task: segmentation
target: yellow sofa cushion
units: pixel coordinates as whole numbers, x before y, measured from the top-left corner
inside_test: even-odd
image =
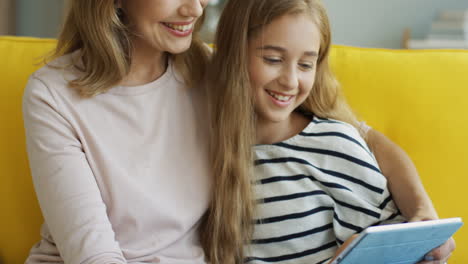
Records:
[[[340,46],[335,46],[332,51],[332,65],[350,104],[360,117],[374,128],[384,133],[407,151],[415,163],[425,186],[429,193],[441,218],[458,217],[468,220],[468,211],[465,204],[468,200],[466,190],[468,183],[468,51],[456,50],[391,50],[356,48]],[[468,263],[468,228],[461,228],[455,236],[457,249],[451,259],[451,263]]]
[[[2,212],[0,220],[0,262],[7,264],[23,263],[31,246],[39,240],[39,230],[42,220],[40,212],[32,185],[25,149],[25,141],[21,109],[21,97],[29,75],[40,67],[41,57],[55,46],[56,40],[9,37],[0,37],[0,123],[3,127],[0,131],[0,168],[2,168],[0,184],[0,197]]]
[[[464,188],[468,183],[468,157],[464,156],[468,147],[468,141],[464,137],[468,132],[468,104],[464,104],[468,95],[468,51],[403,51],[368,49],[335,46],[332,50],[332,66],[344,88],[347,98],[362,118],[375,128],[383,132],[407,150],[417,165],[423,181],[431,196],[441,217],[460,216],[468,220],[468,210],[464,209],[466,199]],[[0,220],[0,259],[5,263],[23,263],[31,247],[39,238],[39,230],[42,220],[33,189],[26,156],[21,110],[21,97],[28,76],[40,66],[41,56],[53,49],[56,43],[54,40],[13,37],[0,37],[0,57],[2,61],[0,65],[0,122],[3,127],[0,133],[0,166],[2,173],[0,184],[0,198],[3,215]],[[452,259],[451,263],[468,263],[468,253],[465,248],[468,244],[468,228],[462,228],[456,236],[457,248]]]

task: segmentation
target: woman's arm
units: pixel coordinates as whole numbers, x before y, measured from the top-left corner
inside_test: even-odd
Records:
[[[425,220],[438,219],[438,216],[430,198],[423,186],[415,166],[404,150],[394,143],[384,135],[376,130],[370,129],[367,134],[366,141],[373,152],[381,169],[383,174],[387,177],[390,191],[395,202],[402,213],[409,221],[421,221]]]
[[[45,222],[58,249],[61,257],[65,263],[126,263],[107,215],[106,208],[94,176],[75,131],[56,101],[57,96],[47,87],[43,81],[33,77],[27,85],[23,98],[23,112],[29,161],[35,189]]]
[[[384,135],[376,130],[371,129],[367,132],[366,141],[376,157],[378,163],[383,173],[387,178],[390,190],[393,199],[402,213],[410,222],[438,219],[438,216],[430,198],[423,186],[415,166],[404,150],[394,143]],[[446,243],[430,252],[426,256],[426,260],[419,264],[443,263],[448,259],[455,248],[455,243],[452,237]]]

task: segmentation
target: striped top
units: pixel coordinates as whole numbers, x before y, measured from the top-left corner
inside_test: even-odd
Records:
[[[372,225],[404,221],[390,196],[386,179],[381,173],[374,156],[355,128],[348,124],[333,120],[321,119],[314,117],[310,124],[299,134],[287,140],[269,145],[258,145],[254,147],[255,157],[255,176],[258,181],[255,187],[255,193],[258,203],[252,244],[246,250],[246,263],[325,263],[331,259],[339,246],[352,235]]]

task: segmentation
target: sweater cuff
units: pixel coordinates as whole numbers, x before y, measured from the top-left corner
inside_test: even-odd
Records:
[[[115,252],[107,252],[89,258],[78,264],[127,264],[127,262],[124,257],[120,254]]]

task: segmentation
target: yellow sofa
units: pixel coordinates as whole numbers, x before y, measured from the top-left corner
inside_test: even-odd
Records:
[[[468,51],[413,51],[370,49],[334,46],[332,53],[332,65],[345,91],[346,96],[353,107],[368,124],[384,133],[404,148],[414,160],[424,183],[441,217],[461,217],[468,221],[468,211],[465,207],[467,202],[468,168],[468,124]],[[2,126],[0,137],[0,167],[3,175],[0,181],[0,192],[2,215],[0,222],[0,263],[7,264],[23,263],[31,247],[39,238],[39,230],[42,220],[40,210],[36,200],[28,168],[21,111],[21,100],[23,89],[30,74],[40,66],[41,56],[53,49],[56,40],[13,37],[0,37],[0,122]],[[457,248],[450,263],[463,264],[468,263],[468,227],[460,229],[455,237],[457,244]]]

